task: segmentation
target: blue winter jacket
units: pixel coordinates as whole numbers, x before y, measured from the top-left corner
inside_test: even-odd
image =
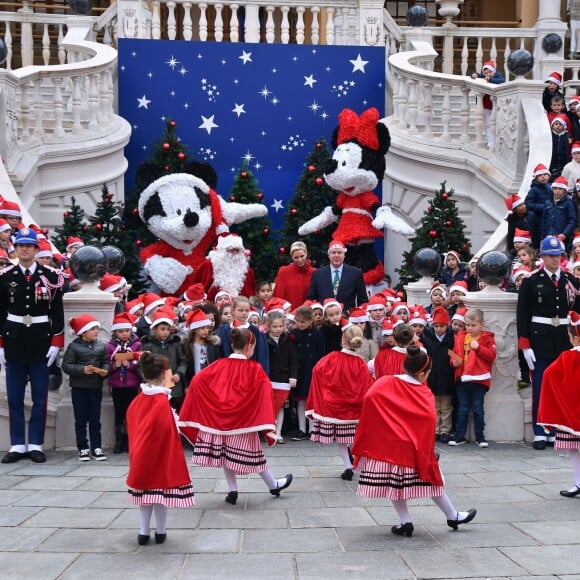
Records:
[[[566,237],[565,243],[567,252],[571,247],[572,239],[577,220],[575,205],[569,194],[565,194],[561,199],[556,202],[554,198],[545,203],[541,224],[541,237],[552,235],[556,236],[563,233]]]

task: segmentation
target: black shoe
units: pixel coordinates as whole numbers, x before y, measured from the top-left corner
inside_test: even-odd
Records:
[[[440,441],[441,437],[441,435],[440,434],[436,434],[435,436],[435,440],[436,442]]]
[[[138,544],[142,546],[148,544],[150,540],[150,535],[145,535],[139,534],[138,537]]]
[[[116,431],[115,436],[115,443],[113,451],[114,454],[120,454],[123,452],[124,448],[123,441],[123,437],[121,431]]]
[[[553,448],[555,445],[555,437],[552,441],[552,438],[548,438],[548,440],[546,442],[546,446],[551,447]]]
[[[8,464],[15,463],[22,459],[28,458],[28,453],[23,453],[12,451],[7,453],[6,453],[2,459],[2,463],[4,464]]]
[[[439,436],[439,441],[443,444],[448,444],[450,440],[450,435],[445,433]]]
[[[350,446],[348,446],[347,449],[348,449],[349,459],[351,464],[355,463],[354,462],[354,456],[352,455]]]
[[[410,522],[396,526],[392,526],[391,529],[392,533],[396,535],[401,536],[411,537],[414,530],[414,525]]]
[[[351,468],[347,468],[341,475],[341,478],[346,481],[352,481],[354,473],[352,469]]]
[[[288,473],[285,477],[286,481],[281,487],[277,485],[276,489],[271,489],[269,490],[272,495],[276,497],[279,497],[281,491],[289,487],[293,479],[293,475]]]
[[[457,519],[453,520],[447,519],[447,525],[454,530],[458,530],[458,526],[469,522],[473,520],[477,512],[476,508],[472,508],[467,512],[467,516],[461,520]]]
[[[538,441],[533,441],[532,445],[533,449],[538,450],[545,450],[547,445],[547,441],[545,440],[536,440]]]
[[[157,544],[162,544],[166,541],[167,535],[166,533],[161,534],[156,532],[155,535],[155,540]]]
[[[309,437],[306,433],[300,430],[290,439],[293,441],[298,441],[307,440]]]
[[[46,461],[46,457],[43,451],[39,450],[32,450],[34,451],[29,451],[28,455],[32,462],[37,463],[45,463]]]
[[[579,495],[580,495],[580,486],[579,488],[577,484],[576,489],[572,491],[564,490],[563,490],[559,492],[561,496],[569,498],[573,498]]]
[[[238,491],[230,491],[227,495],[225,499],[226,502],[232,505],[236,505],[236,504],[238,497]]]

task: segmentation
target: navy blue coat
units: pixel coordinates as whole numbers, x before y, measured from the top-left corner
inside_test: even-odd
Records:
[[[567,132],[565,132],[559,135],[552,131],[552,155],[550,165],[550,171],[553,179],[554,179],[560,176],[564,167],[570,160],[570,153],[569,136]]]
[[[356,305],[360,306],[368,301],[368,299],[362,271],[358,268],[344,264],[336,298],[338,302],[342,303],[346,309],[351,309]],[[307,299],[312,300],[316,300],[321,303],[328,298],[335,298],[332,283],[331,266],[327,265],[313,272],[307,294]]]
[[[571,247],[573,237],[573,233],[577,222],[576,207],[573,201],[569,195],[565,194],[561,199],[556,202],[553,198],[545,203],[541,224],[541,234],[542,238],[548,235],[554,235],[565,234],[566,238],[565,243],[568,252]]]

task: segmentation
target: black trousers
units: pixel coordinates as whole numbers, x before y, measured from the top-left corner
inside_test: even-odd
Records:
[[[133,399],[138,395],[139,391],[138,387],[120,387],[116,388],[111,388],[111,392],[114,408],[114,423],[115,427],[122,427],[125,423],[126,414],[129,406]]]
[[[87,440],[87,423],[89,428],[90,448],[93,450],[101,447],[101,425],[100,420],[102,396],[102,389],[86,389],[73,387],[71,390],[71,395],[75,420],[75,429],[77,448],[80,450],[89,448]]]

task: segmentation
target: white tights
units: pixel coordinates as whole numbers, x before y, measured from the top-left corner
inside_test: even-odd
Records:
[[[168,511],[167,505],[159,504],[152,505],[142,505],[139,510],[140,526],[140,535],[150,535],[150,523],[153,512],[155,513],[156,527],[156,533],[161,534],[166,533],[166,526]]]
[[[282,478],[277,480],[272,473],[268,467],[267,469],[259,473],[260,476],[263,480],[267,486],[269,490],[275,489],[280,486],[284,485],[286,482],[286,478]],[[225,475],[229,491],[238,491],[236,475],[234,471],[224,466],[223,468]]]
[[[305,417],[306,402],[305,400],[297,401],[297,415],[299,430],[306,433],[306,415]]]
[[[338,444],[339,451],[344,464],[345,469],[352,469],[352,463],[350,459],[349,449],[347,445],[345,444]]]
[[[572,466],[574,473],[575,479],[575,483],[578,488],[580,488],[580,449],[573,449],[569,451],[569,455]],[[574,489],[570,490],[574,492]]]
[[[449,520],[460,520],[466,518],[469,512],[460,512],[456,510],[446,493],[442,494],[444,495],[432,497],[433,502],[436,504]],[[392,500],[393,505],[399,517],[401,524],[404,524],[412,521],[408,508],[406,500]]]

